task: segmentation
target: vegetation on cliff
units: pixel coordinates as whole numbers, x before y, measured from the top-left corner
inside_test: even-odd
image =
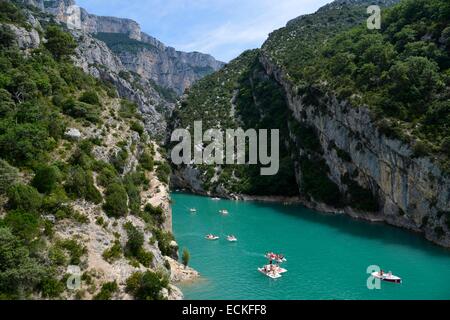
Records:
[[[449,88],[450,84],[449,25],[450,6],[447,0],[404,0],[400,4],[382,11],[382,30],[369,30],[364,23],[348,30],[349,25],[365,21],[365,6],[347,6],[334,10],[325,10],[311,16],[306,16],[291,22],[288,26],[273,33],[263,47],[264,52],[285,71],[291,81],[295,84],[299,94],[304,94],[312,87],[324,92],[333,92],[338,98],[348,100],[355,106],[367,105],[373,110],[381,131],[389,136],[410,142],[414,145],[415,156],[437,155],[446,171],[450,170],[449,156],[450,122]]]
[[[154,168],[149,136],[145,133],[134,103],[119,100],[110,85],[86,74],[71,62],[76,44],[71,35],[54,23],[43,23],[42,35],[47,41],[38,48],[24,52],[20,51],[8,26],[4,24],[0,32],[0,158],[0,299],[50,298],[67,297],[72,294],[66,291],[67,265],[78,265],[84,273],[82,282],[92,297],[98,290],[89,274],[87,257],[88,249],[81,238],[68,236],[74,232],[65,232],[65,227],[71,225],[76,230],[85,226],[87,231],[92,218],[99,227],[121,230],[118,220],[131,214],[147,229],[160,229],[165,213],[158,210],[159,220],[140,218],[148,214],[141,210],[141,194],[145,192]],[[123,255],[137,268],[150,268],[154,257],[145,247],[143,227],[126,223],[128,241],[124,245],[118,234],[112,247],[103,254],[105,261],[112,263]],[[1,1],[1,23],[22,24],[24,15],[21,8],[9,2]],[[95,299],[110,299],[119,288],[116,282],[104,283]],[[154,286],[152,278],[147,276],[143,281],[143,286]],[[157,289],[167,287],[169,282],[157,280]],[[142,165],[132,165],[131,157],[140,157]],[[86,294],[85,289],[76,292],[76,297],[81,298]],[[82,135],[68,135],[69,127]],[[102,206],[107,215],[117,218],[109,220],[102,211]],[[109,150],[110,154],[103,154],[103,150]],[[154,294],[152,298],[161,298]]]

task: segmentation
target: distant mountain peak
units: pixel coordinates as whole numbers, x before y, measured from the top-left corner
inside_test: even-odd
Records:
[[[122,48],[132,49],[131,51],[123,50],[117,54],[126,68],[139,74],[143,77],[155,81],[158,85],[172,89],[180,95],[196,81],[208,74],[218,70],[224,66],[223,62],[218,61],[210,55],[197,52],[182,52],[166,45],[157,39],[143,32],[138,22],[131,19],[106,16],[97,16],[78,6],[74,0],[23,0],[24,3],[38,7],[55,16],[56,20],[66,24],[69,29],[85,32],[93,35],[102,34],[117,34],[126,35],[126,37],[115,37],[123,40]],[[145,45],[129,42],[127,38],[152,46],[155,50],[149,51]]]

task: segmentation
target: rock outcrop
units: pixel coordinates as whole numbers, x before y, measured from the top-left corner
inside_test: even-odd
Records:
[[[32,28],[31,30],[11,24],[3,24],[13,32],[17,46],[22,50],[34,49],[38,48],[41,42],[39,34],[36,29]],[[2,25],[0,23],[0,28]]]
[[[152,79],[161,86],[173,89],[176,93],[181,94],[195,82],[206,75],[218,70],[223,66],[223,63],[217,61],[211,56],[196,52],[189,53],[177,51],[173,48],[164,46],[161,42],[151,49],[146,48],[142,48],[135,52],[123,51],[117,53],[120,59],[126,68],[137,73],[143,77],[148,79]],[[153,45],[157,42],[151,39],[148,43]],[[151,38],[146,35],[143,39],[149,40]],[[146,40],[142,41],[147,44]]]
[[[77,30],[72,30],[72,33],[77,41],[78,45],[76,50],[75,63],[81,67],[86,72],[96,77],[107,81],[113,84],[122,98],[130,100],[137,104],[144,120],[145,127],[152,136],[160,139],[165,135],[166,127],[165,113],[170,114],[175,103],[165,100],[155,88],[153,83],[136,74],[130,74],[119,59],[108,47],[105,43],[93,37],[88,33]]]

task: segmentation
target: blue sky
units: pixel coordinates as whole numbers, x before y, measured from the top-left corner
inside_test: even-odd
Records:
[[[166,44],[184,51],[197,51],[212,54],[215,58],[227,62],[245,50],[260,47],[271,31],[283,27],[289,20],[306,13],[311,13],[332,0],[126,0],[77,0],[77,4],[85,8],[91,13],[99,15],[106,15],[133,19],[140,23],[143,31],[157,38]]]

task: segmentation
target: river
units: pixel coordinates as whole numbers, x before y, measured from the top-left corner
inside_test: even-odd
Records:
[[[291,205],[223,200],[214,201],[209,198],[181,193],[172,193],[173,229],[181,250],[186,247],[191,253],[190,265],[201,273],[201,279],[181,286],[186,299],[198,300],[235,299],[302,299],[450,299],[450,251],[428,242],[419,235],[386,225],[354,220],[346,216],[322,214],[305,208],[300,205]],[[257,268],[267,263],[264,254],[269,251],[283,253],[288,258],[284,266],[288,271],[281,279],[273,280],[258,272]],[[403,284],[382,283],[380,290],[369,290],[367,286],[367,268],[372,265],[378,265],[386,271],[392,271],[403,279]],[[203,237],[211,232],[222,237],[217,241],[208,241]],[[227,234],[234,234],[238,239],[237,243],[226,242]],[[223,209],[230,211],[226,217],[218,213]],[[198,213],[190,213],[189,208],[196,208]]]

